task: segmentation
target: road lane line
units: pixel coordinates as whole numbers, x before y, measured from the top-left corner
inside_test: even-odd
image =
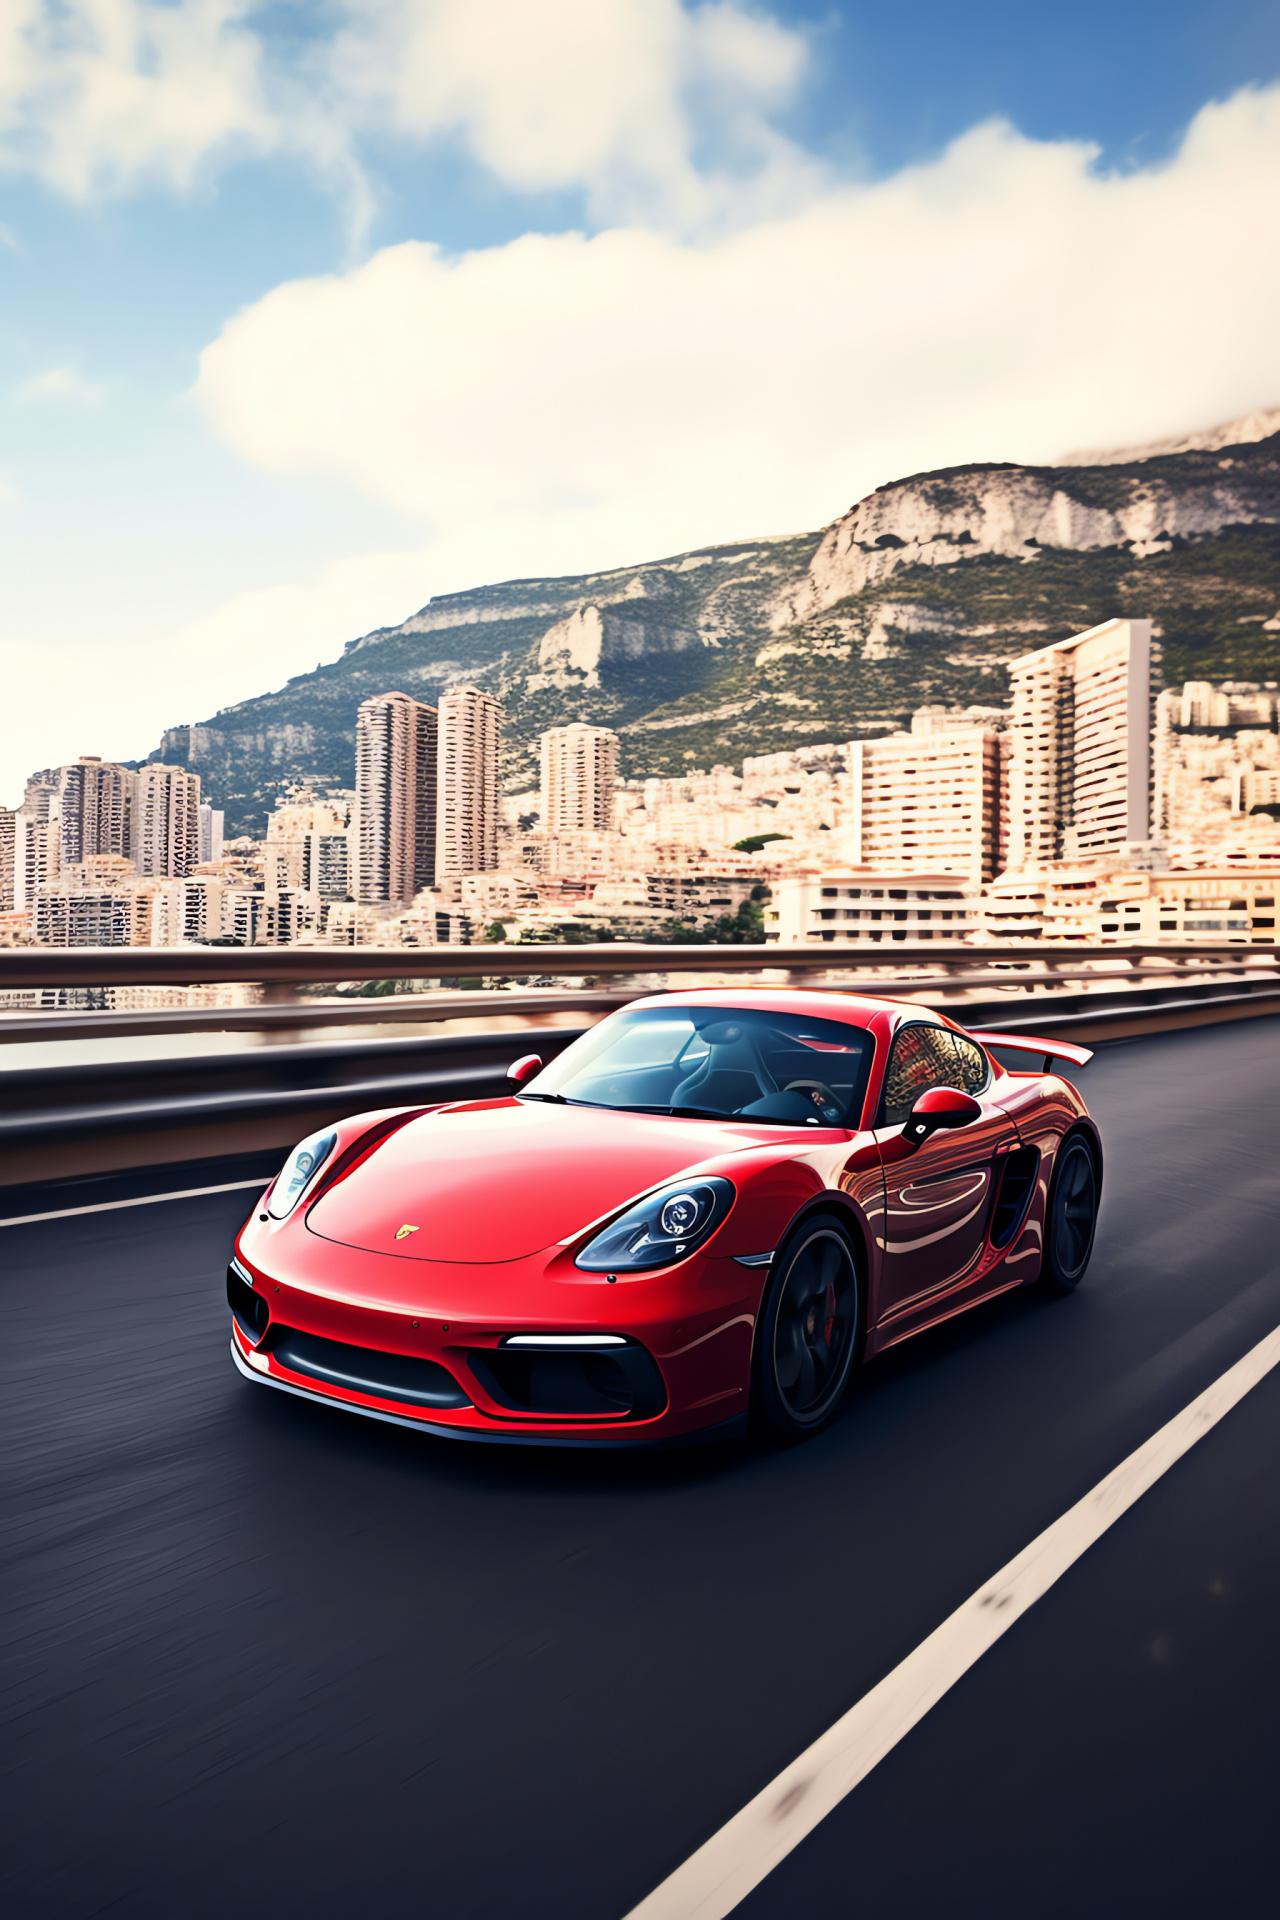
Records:
[[[1125,1460],[959,1607],[929,1637],[626,1916],[626,1920],[723,1920],[877,1765],[980,1658],[1147,1491],[1280,1362],[1280,1331],[1278,1327]]]
[[[253,1188],[264,1190],[270,1183],[270,1176],[190,1189],[86,1205],[58,1210],[0,1219],[0,1228],[29,1224],[132,1207]]]

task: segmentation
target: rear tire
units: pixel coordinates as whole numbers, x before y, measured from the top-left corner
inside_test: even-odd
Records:
[[[811,1215],[785,1242],[775,1259],[760,1311],[754,1361],[753,1408],[772,1434],[787,1441],[798,1441],[821,1429],[834,1417],[850,1377],[858,1348],[862,1313],[862,1289],[857,1255],[849,1233],[836,1214]]]
[[[1045,1219],[1044,1254],[1041,1279],[1047,1291],[1061,1295],[1074,1291],[1087,1269],[1093,1245],[1098,1205],[1098,1179],[1095,1154],[1083,1134],[1069,1135],[1058,1151]]]

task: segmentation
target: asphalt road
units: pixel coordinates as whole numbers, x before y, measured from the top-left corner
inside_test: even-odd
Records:
[[[1087,1283],[1068,1301],[1011,1295],[868,1367],[833,1429],[790,1452],[748,1443],[656,1457],[598,1457],[444,1445],[254,1388],[231,1369],[222,1291],[228,1237],[247,1205],[234,1194],[0,1230],[4,1711],[0,1898],[7,1916],[459,1916],[615,1920],[920,1641],[950,1610],[1280,1320],[1280,1021],[1263,1020],[1110,1049],[1083,1076],[1109,1154],[1102,1221]],[[1273,1818],[1280,1771],[1280,1380],[1272,1377],[1094,1547],[739,1910],[753,1919],[1265,1915],[1280,1910]]]

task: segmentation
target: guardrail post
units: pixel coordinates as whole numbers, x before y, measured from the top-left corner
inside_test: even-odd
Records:
[[[260,1004],[269,1007],[299,1005],[299,996],[296,981],[269,981],[257,983],[257,990]],[[269,1046],[290,1043],[294,1036],[293,1032],[286,1028],[266,1026],[256,1036],[258,1044]]]

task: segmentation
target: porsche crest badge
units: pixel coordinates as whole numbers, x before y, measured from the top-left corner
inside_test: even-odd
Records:
[[[401,1225],[397,1230],[394,1237],[398,1241],[406,1237],[419,1231],[419,1227],[413,1224],[406,1223]]]

